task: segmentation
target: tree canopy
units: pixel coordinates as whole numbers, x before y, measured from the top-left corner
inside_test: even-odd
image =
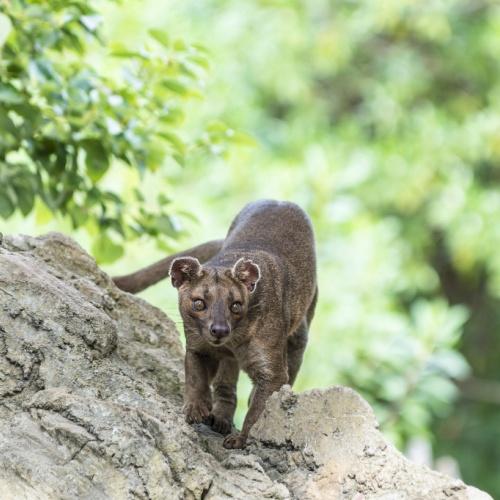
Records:
[[[126,196],[115,186],[100,182],[114,165],[114,176],[119,178],[124,168],[135,169],[140,173],[157,170],[172,161],[183,165],[187,148],[208,147],[219,141],[225,130],[206,123],[205,139],[181,135],[185,100],[203,97],[200,83],[209,65],[205,51],[201,46],[178,39],[172,39],[162,30],[150,29],[148,44],[138,49],[106,45],[100,34],[101,17],[89,1],[57,2],[15,1],[4,2],[0,19],[0,41],[2,52],[0,65],[0,216],[8,219],[16,209],[26,216],[34,209],[36,200],[40,200],[46,209],[69,218],[74,228],[84,226],[95,235],[93,250],[100,262],[111,262],[123,254],[123,241],[146,235],[157,239],[160,244],[175,236],[178,230],[169,213],[169,198],[163,193],[158,196],[154,210],[148,209],[143,202],[146,195],[139,186]]]

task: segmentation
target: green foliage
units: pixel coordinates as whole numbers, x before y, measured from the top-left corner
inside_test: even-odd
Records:
[[[199,98],[208,63],[204,49],[183,40],[170,39],[163,30],[151,30],[149,43],[142,50],[132,50],[120,45],[104,52],[99,31],[101,17],[88,2],[2,0],[0,18],[0,129],[0,217],[10,218],[17,208],[26,217],[40,200],[51,212],[69,217],[74,228],[85,227],[95,236],[94,251],[100,262],[110,262],[121,256],[123,241],[145,235],[156,238],[162,244],[177,235],[178,228],[172,219],[167,200],[160,198],[155,205],[147,209],[139,188],[125,198],[112,182],[103,182],[114,164],[113,177],[122,175],[124,169],[135,169],[140,174],[156,171],[169,162],[184,163],[188,148],[196,146],[197,138],[187,139],[179,135],[186,99]]]

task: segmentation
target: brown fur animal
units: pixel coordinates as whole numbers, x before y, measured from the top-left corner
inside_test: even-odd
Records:
[[[236,385],[240,368],[247,372],[254,385],[249,402],[249,408],[240,433],[228,434],[223,443],[226,448],[244,448],[251,427],[263,411],[266,399],[285,384],[294,382],[302,361],[317,297],[317,287],[314,240],[311,224],[303,210],[293,203],[262,200],[247,205],[237,216],[231,225],[225,240],[206,243],[176,256],[169,257],[143,270],[125,277],[115,278],[115,284],[128,291],[138,291],[164,277],[168,265],[173,286],[178,289],[180,312],[183,318],[186,341],[185,372],[186,379],[184,413],[188,423],[206,422],[223,435],[231,432],[236,404]]]

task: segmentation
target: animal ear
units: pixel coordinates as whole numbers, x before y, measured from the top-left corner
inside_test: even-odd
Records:
[[[179,288],[183,283],[196,277],[201,275],[202,267],[198,259],[191,257],[181,257],[175,259],[172,263],[169,272],[172,284],[175,288]]]
[[[249,291],[250,292],[254,292],[256,285],[260,278],[260,270],[259,266],[252,261],[252,260],[241,258],[235,264],[232,270],[233,277],[242,282]]]

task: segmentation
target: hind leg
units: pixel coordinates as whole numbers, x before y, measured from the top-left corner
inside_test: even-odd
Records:
[[[316,305],[318,296],[318,289],[316,285],[313,297],[306,314],[296,332],[292,336],[288,338],[287,347],[287,360],[289,380],[289,385],[292,386],[295,381],[303,359],[303,355],[307,344],[309,327],[314,315]]]
[[[287,352],[288,374],[289,378],[288,382],[290,386],[292,386],[296,378],[301,365],[302,364],[303,356],[308,340],[308,327],[305,317],[296,332],[288,338],[287,345]]]
[[[239,371],[239,367],[237,361],[233,358],[228,357],[220,360],[214,377],[212,381],[213,393],[213,409],[208,420],[209,425],[217,432],[225,435],[231,432],[237,402],[236,389]]]
[[[247,402],[248,407],[250,407],[253,399],[253,397],[255,393],[255,384],[252,388],[252,389]]]

